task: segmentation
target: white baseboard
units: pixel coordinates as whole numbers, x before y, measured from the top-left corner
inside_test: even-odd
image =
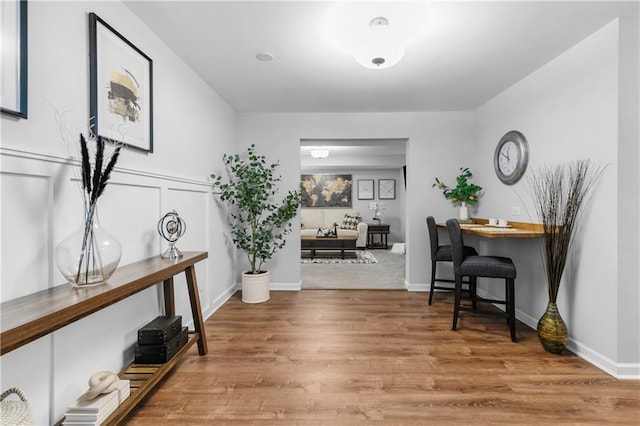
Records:
[[[618,363],[585,345],[571,338],[570,338],[567,344],[567,349],[586,361],[610,375],[618,379],[640,379],[640,364],[624,363]],[[535,331],[537,328],[538,318],[534,318],[527,314],[516,309],[516,318],[527,325]]]
[[[238,286],[232,286],[225,291],[211,303],[210,307],[203,313],[203,319],[206,320],[212,315],[225,303],[233,296],[238,289]]]
[[[271,282],[269,286],[271,291],[301,291],[302,281],[300,281],[296,283],[275,283]]]
[[[404,286],[407,291],[424,292],[428,292],[430,289],[430,284],[426,283],[409,283],[409,282],[405,280],[404,282]]]
[[[567,345],[567,349],[591,364],[617,379],[634,380],[640,379],[640,363],[617,363],[600,353],[581,343],[570,338]],[[536,330],[538,319],[531,316],[517,309],[516,310],[516,318],[534,330]],[[428,284],[410,284],[405,281],[405,287],[410,291],[429,291],[430,287]],[[482,297],[489,298],[494,297],[482,289],[478,289],[478,295]],[[493,305],[497,308],[504,311],[504,306],[500,305]]]

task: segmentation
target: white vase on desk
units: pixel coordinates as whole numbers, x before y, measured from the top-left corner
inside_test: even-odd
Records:
[[[461,202],[461,204],[459,210],[459,220],[461,221],[465,221],[469,220],[468,207],[467,208],[466,202]]]

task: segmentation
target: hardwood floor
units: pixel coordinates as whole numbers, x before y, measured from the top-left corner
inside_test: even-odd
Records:
[[[640,424],[640,382],[617,380],[569,352],[559,356],[544,352],[534,330],[518,323],[518,343],[512,343],[504,319],[462,313],[458,331],[451,331],[452,296],[438,292],[431,307],[427,305],[428,294],[400,291],[305,290],[300,292],[272,292],[269,303],[257,305],[242,304],[239,292],[205,323],[209,349],[209,355],[200,358],[194,346],[161,385],[129,417],[127,425],[194,424],[362,425],[579,424]]]

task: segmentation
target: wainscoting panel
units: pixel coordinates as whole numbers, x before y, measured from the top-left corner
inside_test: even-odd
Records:
[[[196,190],[174,187],[169,187],[163,200],[164,209],[162,214],[175,210],[186,223],[186,231],[177,243],[177,247],[183,251],[206,251],[208,246],[209,222],[210,224],[208,206],[209,191],[203,190]],[[183,316],[183,322],[188,323],[192,328],[192,317],[190,309],[185,276],[181,275],[175,279],[176,292],[175,290],[176,311]],[[203,284],[209,281],[208,269],[204,263],[195,264],[199,292],[203,311],[207,310],[209,306],[209,300],[207,286]],[[166,250],[168,244],[163,238],[162,243],[162,251]]]
[[[0,159],[2,163],[0,202],[2,206],[1,219],[1,300],[5,301],[65,283],[54,262],[54,249],[58,243],[82,224],[83,210],[78,163],[66,158],[14,150],[0,147]],[[2,372],[0,383],[2,389],[18,385],[28,394],[34,407],[36,424],[53,424],[62,418],[66,406],[85,391],[87,380],[92,373],[102,370],[118,371],[133,359],[138,329],[163,312],[162,290],[160,284],[100,311],[4,356],[0,360]],[[234,292],[233,267],[230,263],[227,242],[212,238],[212,199],[209,182],[151,173],[138,170],[116,168],[99,203],[99,217],[101,224],[121,242],[123,250],[120,266],[160,254],[168,245],[157,233],[157,221],[167,212],[175,208],[187,223],[187,232],[177,245],[182,251],[209,251],[209,259],[197,264],[196,269],[202,309],[207,317]],[[176,277],[176,311],[183,316],[183,322],[193,327],[184,274]],[[20,374],[27,365],[35,365],[33,374]]]
[[[1,257],[2,267],[0,301],[10,300],[48,288],[53,257],[51,251],[52,246],[51,213],[52,192],[51,179],[47,176],[23,173],[19,174],[2,173],[1,179],[2,229],[1,235],[2,253]]]
[[[104,228],[119,240],[123,249],[121,263],[123,265],[160,254],[159,237],[156,228],[159,217],[161,194],[161,188],[156,181],[156,186],[134,184],[118,180],[108,186],[102,198],[99,202],[100,221]]]

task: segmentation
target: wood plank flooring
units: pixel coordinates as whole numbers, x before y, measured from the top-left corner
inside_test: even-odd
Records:
[[[451,331],[452,298],[450,294],[438,293],[432,306],[427,305],[428,294],[402,291],[306,290],[298,292],[272,292],[269,303],[254,305],[242,304],[239,292],[205,323],[210,353],[202,358],[193,347],[161,384],[127,420],[130,425],[201,424],[239,425],[396,425],[549,424],[640,425],[640,382],[617,380],[568,351],[560,356],[547,353],[541,348],[534,330],[518,322],[518,343],[512,343],[504,319],[462,313],[457,331]]]

